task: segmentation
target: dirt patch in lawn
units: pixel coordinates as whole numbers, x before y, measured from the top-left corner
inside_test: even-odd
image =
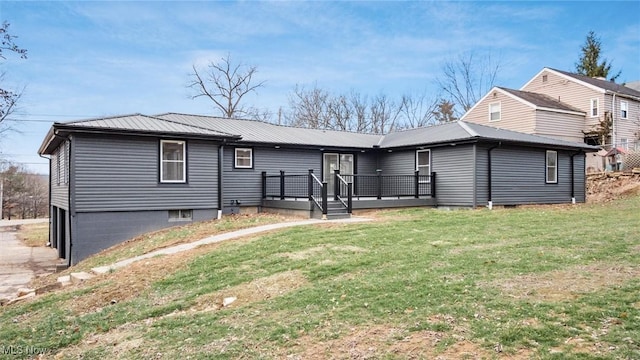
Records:
[[[89,286],[97,286],[91,292],[75,296],[62,306],[71,309],[77,314],[81,314],[99,311],[104,307],[132,299],[147,291],[154,282],[164,279],[169,274],[182,270],[195,258],[210,252],[221,244],[212,244],[192,250],[165,256],[159,256],[136,262],[110,273],[97,276],[81,284],[69,287],[68,292]],[[159,304],[168,303],[172,299],[153,299]]]
[[[587,202],[594,203],[605,203],[623,197],[640,196],[640,174],[622,173],[617,172],[615,173],[593,174],[587,176],[586,188],[587,198]]]
[[[397,327],[381,325],[366,327],[358,327],[350,329],[345,335],[339,338],[323,341],[312,335],[306,335],[298,339],[294,348],[290,348],[287,354],[282,356],[291,359],[374,359],[398,356],[408,359],[415,359],[424,358],[445,360],[446,359],[480,359],[501,357],[499,353],[484,348],[462,337],[446,347],[438,346],[442,341],[448,337],[447,333],[427,330],[411,332]],[[505,353],[505,358],[527,358],[512,354],[507,357]]]
[[[256,279],[248,283],[241,284],[224,290],[209,294],[202,295],[196,299],[196,303],[191,310],[202,311],[211,311],[221,309],[224,305],[225,299],[232,302],[226,306],[233,307],[239,307],[251,303],[265,300],[286,294],[309,283],[300,270],[296,270],[272,274],[274,275]]]
[[[547,301],[557,301],[574,299],[584,294],[623,283],[634,278],[640,277],[640,268],[626,265],[620,265],[616,266],[604,263],[597,263],[589,265],[573,267],[565,270],[555,271],[538,274],[531,274],[497,280],[487,284],[489,286],[500,288],[505,295],[519,299],[527,299]]]

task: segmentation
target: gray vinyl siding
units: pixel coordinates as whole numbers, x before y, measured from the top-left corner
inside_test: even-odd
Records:
[[[476,205],[477,207],[486,206],[488,202],[488,151],[491,146],[484,144],[477,144],[475,147],[475,181]]]
[[[431,171],[436,173],[436,197],[438,206],[473,206],[474,191],[474,145],[456,145],[458,146],[440,147],[431,149]]]
[[[65,147],[65,143],[63,142],[54,153],[51,157],[50,164],[50,169],[51,199],[51,205],[68,210],[69,208],[69,162],[70,156],[68,147]]]
[[[307,174],[309,169],[313,169],[315,174],[321,179],[322,153],[318,150],[295,149],[285,148],[276,149],[269,147],[236,146],[253,148],[253,169],[234,169],[235,146],[225,146],[224,153],[223,207],[237,200],[241,206],[257,206],[261,204],[262,194],[262,182],[261,173],[264,171],[271,175],[279,174],[280,169],[290,174]]]
[[[377,155],[375,152],[371,151],[356,153],[357,171],[358,174],[375,174],[378,168]]]
[[[102,212],[80,213],[73,217],[73,244],[71,248],[70,259],[71,265],[75,264],[93,254],[112,246],[145,233],[173,226],[178,226],[190,223],[191,221],[179,221],[173,222],[168,220],[168,211],[134,211],[130,212]],[[214,219],[218,212],[214,209],[204,209],[202,210],[194,210],[192,214],[192,221],[200,221]]]
[[[507,147],[501,147],[493,150],[491,154],[492,158],[492,198],[494,205],[542,204],[547,203],[567,203],[571,201],[571,184],[570,153],[558,150],[558,182],[553,184],[547,184],[545,176],[546,158],[546,150],[542,149]],[[584,177],[584,172],[580,173],[576,170],[576,177]]]
[[[212,142],[187,140],[187,184],[175,184],[159,183],[159,147],[160,139],[137,137],[117,137],[103,136],[99,137],[77,136],[74,140],[74,203],[76,212],[122,211],[184,209],[200,209],[217,208],[217,172],[218,146]]]
[[[380,167],[383,175],[404,175],[413,174],[416,169],[416,155],[415,150],[396,151],[383,153],[380,156]]]

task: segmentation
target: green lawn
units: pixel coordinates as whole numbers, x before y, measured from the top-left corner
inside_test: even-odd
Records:
[[[639,359],[640,349],[640,197],[605,204],[488,210],[458,210],[411,209],[381,212],[374,222],[344,225],[331,224],[300,227],[198,249],[189,254],[156,258],[93,280],[84,285],[44,295],[31,302],[0,308],[0,346],[34,347],[65,358],[119,358],[326,359],[482,358],[527,359]],[[222,307],[223,298],[237,298],[230,306]]]

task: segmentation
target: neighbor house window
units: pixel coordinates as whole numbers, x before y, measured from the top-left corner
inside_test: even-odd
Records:
[[[192,210],[169,210],[169,221],[191,221],[193,217],[192,216]]]
[[[621,118],[623,119],[627,119],[628,117],[628,102],[624,101],[621,101],[620,104]]]
[[[253,168],[253,149],[249,148],[235,148],[235,168]]]
[[[489,104],[490,121],[497,121],[501,119],[501,106],[500,102],[496,103]]]
[[[547,76],[546,74],[542,76],[542,82],[545,83],[548,81],[548,74]]]
[[[161,140],[160,151],[161,160],[160,163],[160,181],[166,183],[182,183],[186,182],[186,143],[183,141],[179,141]]]
[[[546,153],[546,183],[557,183],[558,179],[557,168],[558,170],[557,161],[557,151],[548,150]]]
[[[620,143],[620,147],[625,150],[628,150],[629,146],[628,139],[626,138],[621,138]]]
[[[422,175],[427,176],[431,174],[430,163],[430,150],[416,150],[416,169],[421,177],[419,181],[422,182],[430,182],[430,177],[422,177]]]
[[[591,117],[595,117],[599,116],[599,100],[597,99],[591,99],[590,101]]]

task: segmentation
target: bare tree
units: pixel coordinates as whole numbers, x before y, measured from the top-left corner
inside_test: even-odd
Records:
[[[330,97],[329,93],[325,90],[321,89],[316,86],[308,90],[301,86],[297,86],[289,99],[291,110],[291,114],[289,119],[289,123],[294,126],[309,128],[320,128],[324,129],[329,128],[328,102]]]
[[[17,104],[21,97],[24,90],[9,90],[4,87],[5,79],[5,72],[0,72],[0,134],[10,128],[4,125],[6,120],[16,109]],[[23,59],[27,59],[27,50],[21,48],[13,42],[16,37],[8,33],[8,29],[10,24],[5,21],[0,28],[0,59],[5,60],[5,52],[7,51],[16,53]]]
[[[402,105],[395,102],[389,98],[384,94],[379,94],[373,98],[372,102],[369,107],[371,123],[370,130],[369,132],[375,134],[386,134],[396,129],[399,117],[401,116]]]
[[[439,86],[441,90],[457,108],[455,114],[458,118],[462,115],[477,103],[485,93],[493,87],[501,67],[500,62],[494,62],[490,55],[484,56],[477,56],[474,52],[469,52],[461,55],[456,59],[445,62],[442,68],[443,74],[437,80]]]
[[[27,171],[23,166],[14,164],[10,162],[2,162],[0,165],[0,182],[2,183],[0,196],[2,211],[2,216],[11,219],[12,216],[18,216],[22,218],[33,217],[46,216],[48,209],[48,181],[46,177]]]
[[[188,87],[195,91],[195,95],[191,96],[192,99],[203,97],[210,99],[214,104],[216,109],[226,118],[241,117],[259,117],[259,112],[254,108],[244,106],[241,102],[246,94],[256,91],[256,89],[264,85],[264,81],[254,84],[251,82],[258,69],[254,66],[245,66],[241,64],[233,65],[230,59],[230,54],[226,58],[221,59],[219,63],[211,62],[208,64],[206,69],[198,69],[195,64],[192,67],[193,71]]]
[[[431,101],[430,103],[425,94],[414,96],[404,94],[401,99],[401,108],[400,110],[403,116],[403,123],[399,125],[399,127],[406,128],[413,128],[429,126],[435,124],[434,113],[437,107],[437,101]]]

